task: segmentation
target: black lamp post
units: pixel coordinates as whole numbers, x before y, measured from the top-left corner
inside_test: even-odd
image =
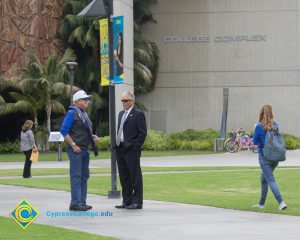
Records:
[[[70,105],[72,105],[73,90],[74,76],[76,70],[78,66],[78,63],[76,62],[67,62],[66,65],[67,69],[69,73],[70,83],[71,88],[70,89]]]
[[[116,119],[115,114],[116,116],[115,103],[115,89],[113,69],[113,18],[112,20],[113,12],[113,0],[108,0],[108,14],[106,13],[103,0],[93,0],[90,4],[85,7],[77,16],[103,17],[108,17],[109,19],[109,63],[110,75],[109,98],[109,120],[111,143],[111,189],[108,193],[108,198],[120,198],[120,191],[117,190],[117,176],[116,153]]]

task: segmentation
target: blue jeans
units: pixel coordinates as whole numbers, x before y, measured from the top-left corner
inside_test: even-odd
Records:
[[[89,151],[83,151],[82,149],[80,153],[75,153],[70,147],[67,151],[69,159],[70,159],[70,173],[71,195],[71,205],[86,205],[87,189],[87,182],[89,178],[89,164],[90,160]]]
[[[264,158],[263,156],[259,156],[259,163],[262,170],[262,173],[260,177],[261,185],[262,189],[261,190],[261,197],[259,203],[260,205],[264,205],[265,203],[268,191],[268,186],[270,186],[271,190],[273,193],[276,199],[279,204],[282,202],[282,197],[279,190],[274,177],[273,172],[278,165],[278,162],[269,161]]]

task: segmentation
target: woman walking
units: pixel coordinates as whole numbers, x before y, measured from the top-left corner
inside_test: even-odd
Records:
[[[258,204],[252,206],[255,208],[264,209],[269,186],[275,197],[279,205],[279,210],[283,210],[287,208],[287,206],[283,200],[273,174],[273,172],[278,165],[278,162],[274,161],[270,161],[263,157],[263,148],[265,144],[265,140],[266,132],[269,130],[276,128],[278,129],[278,123],[274,121],[273,117],[272,108],[270,105],[265,105],[260,109],[259,118],[259,123],[256,125],[254,133],[253,141],[255,145],[258,145],[259,162],[262,172],[260,177],[261,185],[261,197]]]
[[[26,178],[30,178],[31,176],[31,162],[30,158],[32,151],[36,151],[38,150],[36,145],[35,142],[34,136],[32,131],[33,123],[31,120],[26,120],[22,127],[21,136],[21,150],[25,155],[26,156],[23,173],[23,177]]]

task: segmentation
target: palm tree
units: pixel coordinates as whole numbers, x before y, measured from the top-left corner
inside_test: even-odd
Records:
[[[40,102],[32,96],[28,94],[24,93],[14,92],[10,92],[9,94],[11,98],[16,102],[12,104],[12,107],[15,113],[17,112],[30,113],[33,115],[34,123],[35,127],[39,126],[38,125],[38,115],[42,109],[43,107],[41,102]]]
[[[156,21],[153,17],[152,13],[149,9],[150,6],[157,3],[157,0],[134,0],[134,56],[135,62],[134,66],[135,82],[135,92],[137,95],[142,93],[146,93],[152,91],[155,86],[158,71],[159,67],[159,51],[157,46],[155,43],[145,39],[141,31],[141,26],[149,22],[156,23]]]
[[[135,25],[134,46],[134,56],[135,62],[134,66],[135,82],[135,91],[136,95],[149,92],[153,90],[155,86],[159,65],[159,52],[158,48],[156,44],[148,40],[144,39],[142,35],[138,29],[137,25]]]
[[[148,8],[157,3],[157,0],[134,0],[134,22],[139,26],[151,22],[156,23],[156,21],[153,17],[152,12]]]
[[[94,126],[96,126],[96,133],[99,122],[107,121],[107,114],[106,110],[108,106],[107,102],[108,96],[108,89],[100,87],[99,81],[100,77],[99,48],[99,22],[97,18],[79,17],[77,15],[91,0],[74,0],[67,3],[64,7],[64,12],[66,16],[58,32],[64,41],[65,40],[74,51],[77,57],[79,65],[75,78],[75,82],[83,89],[93,95],[95,100],[89,112],[91,118]],[[145,40],[142,36],[139,26],[150,21],[155,22],[149,9],[152,4],[156,3],[156,0],[134,0],[134,18],[135,22],[134,41],[134,59],[135,57],[134,68],[135,82],[134,86],[136,94],[145,93],[150,91],[154,88],[159,64],[158,49],[155,43]],[[104,1],[107,6],[107,0]]]
[[[15,103],[14,105],[13,99],[11,99],[10,93],[13,92],[22,93],[22,89],[18,86],[17,85],[14,81],[10,80],[5,80],[4,78],[0,77],[0,116],[4,116],[6,115],[13,114],[19,111],[19,110],[15,108]],[[19,109],[23,112],[27,112],[28,109],[25,107],[21,109]]]
[[[108,103],[106,100],[107,89],[100,87],[100,81],[99,83],[100,75],[99,52],[99,22],[97,18],[78,17],[77,14],[90,2],[86,0],[69,1],[65,6],[64,9],[65,14],[67,14],[59,30],[60,35],[72,48],[77,56],[78,62],[78,69],[75,78],[75,83],[90,94],[93,95],[93,103],[91,107],[88,111],[96,131],[97,132],[98,123],[104,115],[104,109],[108,107]]]
[[[79,71],[89,80],[79,84],[80,86],[87,91],[86,84],[94,79],[99,79],[99,59],[98,55],[99,51],[99,23],[97,19],[85,17],[78,17],[77,14],[91,1],[83,0],[78,0],[76,1],[71,1],[66,4],[64,9],[66,14],[67,14],[59,30],[59,33],[62,38],[70,43],[75,50],[78,59],[82,59],[84,64],[79,64]],[[134,20],[135,24],[134,31],[134,58],[135,90],[136,94],[150,92],[154,87],[159,65],[159,52],[156,44],[145,39],[144,39],[140,30],[140,26],[148,22],[155,22],[149,7],[157,2],[156,0],[134,0]],[[88,71],[82,70],[89,67]],[[89,76],[94,72],[93,77]],[[92,60],[94,64],[90,64]]]
[[[27,68],[21,69],[21,79],[17,83],[25,92],[31,96],[34,96],[34,100],[37,100],[36,109],[39,110],[43,106],[45,110],[47,118],[46,123],[48,131],[50,132],[50,125],[51,113],[53,110],[57,113],[65,114],[65,110],[64,106],[58,101],[56,99],[57,96],[62,95],[71,95],[71,86],[67,84],[68,80],[68,73],[65,64],[68,61],[74,61],[76,58],[71,49],[67,49],[64,55],[59,62],[55,54],[51,53],[48,58],[47,64],[45,65],[42,64],[32,51],[29,52],[29,63]],[[20,101],[24,101],[24,98],[26,98],[27,102],[34,102],[33,99],[28,98],[28,96],[22,96],[14,94],[16,100]],[[74,88],[75,91],[78,88]]]
[[[64,13],[67,14],[59,30],[59,34],[61,38],[70,44],[76,55],[78,60],[79,66],[77,73],[75,77],[75,82],[83,89],[90,92],[93,81],[97,81],[99,78],[99,60],[98,56],[99,48],[99,24],[97,18],[79,17],[76,15],[90,2],[86,0],[69,1],[64,7]],[[98,85],[95,92],[99,89]]]

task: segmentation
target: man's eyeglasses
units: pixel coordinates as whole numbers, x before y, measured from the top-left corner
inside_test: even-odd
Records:
[[[122,99],[121,101],[122,103],[126,103],[133,100],[131,99]]]
[[[90,98],[82,98],[81,100],[85,102],[89,105],[92,104],[92,100],[91,102]]]

